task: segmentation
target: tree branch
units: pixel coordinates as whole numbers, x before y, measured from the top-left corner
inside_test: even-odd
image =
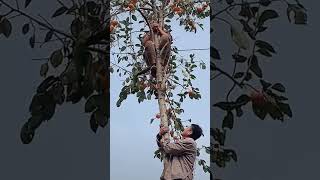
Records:
[[[223,75],[224,75],[234,82],[235,84],[241,88],[243,88],[243,84],[242,84],[237,81],[229,74],[221,69],[217,67],[215,67],[214,66],[213,71],[217,71],[221,73]]]
[[[0,0],[1,3],[12,10],[13,11],[19,13],[24,16],[35,22],[39,25],[55,32],[71,39],[74,40],[74,38],[70,35],[60,30],[53,28],[42,22],[36,19],[20,10],[13,7],[7,3],[3,0]]]
[[[248,5],[255,4],[260,4],[260,1],[256,1],[254,2],[239,3],[235,3],[228,6],[214,14],[210,17],[210,20],[212,20],[216,18],[217,16],[226,11],[230,9],[231,8],[238,6],[241,6],[245,4],[250,4]],[[271,2],[275,2],[280,1],[286,2],[288,5],[288,2],[284,0],[271,0]]]

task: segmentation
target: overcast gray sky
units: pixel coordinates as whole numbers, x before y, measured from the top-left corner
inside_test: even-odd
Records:
[[[278,53],[271,60],[262,60],[264,72],[264,77],[268,80],[275,82],[282,82],[287,88],[287,95],[293,111],[294,117],[288,121],[282,123],[268,119],[264,121],[258,120],[251,112],[242,118],[236,120],[234,129],[230,132],[227,140],[227,144],[236,149],[239,156],[239,162],[230,164],[227,168],[217,171],[217,176],[227,180],[245,179],[248,180],[289,180],[312,179],[319,179],[318,164],[320,157],[319,153],[320,147],[318,141],[319,133],[318,128],[320,125],[318,113],[319,102],[319,68],[320,64],[318,59],[319,21],[318,23],[319,12],[317,8],[320,4],[320,1],[314,1],[300,0],[309,11],[309,26],[297,26],[289,24],[286,15],[286,9],[280,8],[282,19],[270,22],[271,28],[261,37],[274,45]],[[225,89],[230,86],[230,82],[219,79],[211,83],[211,102],[215,102],[225,96]],[[222,23],[217,23],[216,28],[219,35],[214,38],[216,47],[226,52],[230,50],[231,41],[222,35],[223,32],[229,32]],[[211,125],[216,126],[218,122],[222,117],[221,111],[214,110],[211,114],[213,116]]]

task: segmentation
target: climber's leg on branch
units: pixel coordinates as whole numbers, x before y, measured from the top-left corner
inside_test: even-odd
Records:
[[[156,77],[156,53],[154,43],[151,41],[147,41],[145,44],[145,48],[144,57],[148,67],[151,67],[151,73],[152,77]]]
[[[160,41],[160,46],[159,46],[161,53],[162,65],[165,67],[168,62],[169,56],[170,58],[171,44],[171,38],[169,34],[165,34],[161,36]]]

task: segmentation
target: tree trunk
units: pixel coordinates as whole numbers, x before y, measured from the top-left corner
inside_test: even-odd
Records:
[[[160,36],[158,33],[155,37],[154,41],[156,46],[156,63],[157,75],[156,73],[157,79],[157,86],[158,98],[158,102],[161,120],[161,125],[164,127],[168,127],[169,123],[168,124],[168,119],[166,111],[167,110],[166,105],[165,96],[166,98],[166,79],[164,79],[164,77],[165,69],[164,71],[161,63],[162,61],[159,48],[160,40]],[[159,25],[161,29],[163,26],[164,19],[163,17],[163,13],[160,9],[159,14]],[[167,133],[162,137],[166,138],[169,138],[169,133]]]

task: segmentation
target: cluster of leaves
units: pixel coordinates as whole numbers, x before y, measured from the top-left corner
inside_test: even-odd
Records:
[[[117,14],[111,19],[118,22],[117,27],[111,35],[111,39],[114,50],[120,50],[111,54],[115,55],[116,62],[111,62],[112,68],[111,72],[117,73],[118,76],[124,79],[117,103],[119,108],[129,95],[136,95],[138,103],[142,103],[146,100],[154,100],[152,96],[156,94],[158,87],[154,79],[149,78],[148,73],[137,77],[136,74],[145,69],[146,65],[143,59],[144,48],[136,38],[142,36],[148,29],[144,17],[154,17],[156,7],[152,5],[160,6],[165,2],[157,1],[141,1],[124,0],[120,1],[111,1],[111,14]],[[182,105],[186,98],[197,100],[201,98],[201,96],[199,88],[194,87],[193,83],[196,79],[194,72],[196,68],[206,69],[206,64],[202,61],[197,61],[194,54],[190,54],[189,58],[182,57],[179,53],[179,48],[175,46],[173,42],[167,75],[166,88],[166,95],[165,99],[167,108],[167,114],[169,126],[173,130],[171,136],[180,136],[181,131],[183,131],[182,119],[178,117],[184,112]],[[210,1],[178,1],[166,1],[167,5],[162,10],[164,19],[162,19],[165,27],[169,32],[175,28],[171,26],[171,22],[177,21],[187,32],[196,32],[197,27],[203,28],[203,24],[199,20],[209,17],[210,11],[208,5]],[[203,168],[205,172],[209,172],[209,168],[205,161],[200,159],[198,162]],[[161,150],[156,150],[153,156],[162,160],[163,156]],[[151,123],[157,118],[161,116],[151,119]],[[118,15],[116,12],[125,12]],[[137,31],[140,25],[141,29]]]
[[[3,0],[1,0],[0,5],[9,12],[0,16],[0,32],[7,38],[11,35],[12,29],[12,23],[15,18],[22,17],[27,21],[22,25],[22,34],[26,35],[31,34],[29,38],[29,44],[31,48],[41,48],[45,45],[51,43],[61,48],[54,49],[49,57],[39,59],[46,61],[41,65],[40,74],[44,79],[38,87],[30,105],[30,110],[31,116],[21,129],[21,139],[23,143],[31,143],[36,130],[43,121],[51,119],[54,115],[56,106],[68,102],[75,104],[81,101],[83,98],[86,99],[85,112],[91,113],[90,124],[91,129],[96,133],[98,126],[105,127],[109,116],[109,59],[108,55],[109,39],[109,31],[105,30],[110,19],[109,11],[109,2],[94,0],[96,1],[87,1],[82,3],[73,1],[69,2],[57,1],[60,5],[52,14],[48,19],[39,15],[40,20],[24,11],[32,5],[32,0],[26,0],[24,6],[24,10],[18,4],[12,5]],[[55,27],[49,22],[65,16],[72,17],[72,21],[65,24],[63,31]],[[45,30],[45,34],[38,33],[38,30]]]
[[[114,42],[122,42],[118,44],[119,53],[116,56],[117,62],[113,64],[111,72],[114,72],[114,68],[120,77],[125,77],[117,105],[119,107],[123,101],[127,98],[129,94],[136,94],[139,103],[145,100],[151,100],[156,91],[157,87],[154,80],[148,79],[147,75],[138,78],[134,75],[142,70],[145,66],[143,59],[143,53],[144,49],[140,42],[136,43],[131,39],[136,38],[132,31],[134,30],[133,25],[141,24],[145,23],[141,16],[137,15],[138,13],[131,10],[127,10],[131,12],[127,14],[123,20],[119,20],[119,17],[113,18],[118,20],[119,24],[117,30],[111,35]],[[178,58],[179,55],[177,47],[172,46],[172,55],[170,61],[170,76],[167,82],[167,102],[170,107],[170,110],[179,114],[184,111],[181,108],[181,104],[188,95],[192,99],[197,99],[201,98],[199,89],[192,86],[192,80],[196,79],[195,75],[193,75],[194,68],[199,66],[203,69],[207,68],[203,62],[198,62],[194,60],[194,55],[190,54],[190,60],[183,58]],[[172,19],[177,18],[177,20],[186,19],[186,16],[190,16],[194,11],[194,6],[190,6],[191,2],[184,2],[182,1],[177,3],[173,2],[169,8],[165,8],[166,16],[164,20],[166,23],[166,27],[170,32],[171,26],[167,23],[170,23]],[[111,7],[114,12],[125,10],[126,4],[129,4],[133,1],[113,1]],[[172,6],[173,5],[182,7],[186,6],[187,3],[190,10],[184,11],[184,14],[175,15]],[[135,5],[136,11],[143,6],[144,10],[147,6],[147,1],[139,1]],[[181,87],[180,93],[176,94],[179,96],[179,100],[174,100],[174,92],[177,87]],[[139,38],[146,30],[144,27],[139,30]],[[181,76],[183,74],[182,83],[177,72],[181,68]],[[177,126],[178,131],[182,129],[182,126]],[[146,12],[147,16],[151,16],[151,13]],[[123,64],[125,68],[118,65]],[[181,119],[176,118],[177,122]],[[152,9],[152,5],[148,8]]]
[[[263,70],[260,65],[262,60],[266,58],[270,58],[277,52],[270,43],[260,38],[269,27],[267,22],[279,18],[278,12],[272,5],[279,1],[287,5],[287,11],[289,22],[294,22],[294,24],[307,24],[307,18],[306,10],[300,2],[296,0],[292,3],[287,1],[277,0],[241,1],[232,0],[220,1],[215,2],[215,7],[211,13],[211,21],[220,21],[230,26],[232,40],[238,48],[235,53],[229,53],[234,64],[233,72],[229,73],[217,66],[217,63],[229,57],[222,57],[216,43],[211,46],[211,60],[210,67],[213,80],[221,75],[233,82],[233,86],[229,90],[225,101],[215,102],[213,106],[223,110],[226,115],[222,121],[221,128],[210,129],[214,142],[211,147],[211,162],[219,167],[225,167],[226,163],[232,159],[237,162],[237,156],[234,150],[226,149],[224,144],[226,137],[227,129],[231,130],[234,126],[234,118],[240,118],[244,114],[243,109],[250,103],[254,114],[263,121],[269,113],[271,119],[284,121],[286,116],[292,118],[292,112],[289,104],[284,101],[289,100],[283,94],[287,89],[280,83],[271,83],[264,79]],[[230,95],[238,88],[235,100],[230,100]],[[215,33],[214,28],[211,32]],[[238,23],[240,27],[235,26]]]

